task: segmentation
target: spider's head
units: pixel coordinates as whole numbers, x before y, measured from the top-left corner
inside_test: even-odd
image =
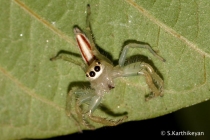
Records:
[[[101,64],[100,60],[96,59],[97,60],[94,60],[88,68],[86,72],[86,75],[90,81],[92,81],[96,79],[102,74],[104,69],[104,65]]]

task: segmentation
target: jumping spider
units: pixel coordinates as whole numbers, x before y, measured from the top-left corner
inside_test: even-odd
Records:
[[[113,66],[112,62],[107,58],[101,54],[96,48],[95,44],[92,37],[90,25],[90,7],[91,6],[87,5],[87,34],[85,35],[78,27],[74,27],[74,33],[76,37],[77,44],[83,59],[85,63],[80,63],[65,55],[61,54],[56,55],[55,57],[51,58],[51,60],[59,59],[63,59],[71,62],[82,67],[86,74],[86,76],[89,81],[91,85],[91,89],[89,90],[79,89],[75,90],[71,90],[67,98],[71,98],[72,94],[73,93],[80,96],[77,99],[75,108],[80,122],[89,127],[85,119],[85,115],[91,120],[95,122],[100,123],[107,125],[112,126],[116,125],[124,121],[128,117],[126,116],[122,117],[122,119],[116,120],[110,120],[98,116],[94,116],[93,113],[101,102],[104,95],[105,94],[115,87],[113,79],[120,77],[125,77],[139,75],[145,75],[146,82],[152,93],[145,99],[147,100],[162,95],[163,85],[163,80],[159,76],[153,69],[149,64],[142,62],[137,62],[129,64],[125,66],[124,65],[127,53],[130,48],[144,48],[148,49],[151,53],[159,59],[164,62],[165,60],[154,52],[152,48],[148,45],[144,44],[131,43],[125,46],[123,49],[119,59],[119,65]],[[89,103],[88,111],[84,114],[80,106],[84,103]]]

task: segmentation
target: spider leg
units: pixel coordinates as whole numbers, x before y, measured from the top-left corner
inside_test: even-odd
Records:
[[[68,116],[71,116],[71,110],[72,98],[72,94],[74,94],[78,97],[75,104],[75,108],[77,115],[77,119],[75,119],[79,122],[82,122],[83,125],[86,126],[91,129],[94,129],[94,127],[87,122],[85,118],[85,114],[87,114],[88,118],[93,121],[95,122],[104,124],[109,126],[113,126],[118,124],[124,121],[127,117],[128,116],[126,116],[121,119],[115,121],[111,120],[106,120],[108,119],[96,116],[93,116],[93,113],[99,105],[100,104],[103,97],[99,95],[95,94],[94,90],[90,89],[91,90],[78,89],[76,90],[71,90],[68,95],[67,97],[66,108],[66,112]],[[89,104],[88,108],[88,112],[87,113],[83,113],[81,106],[81,105],[85,103]]]
[[[87,66],[83,63],[79,61],[73,59],[68,55],[63,52],[59,52],[57,55],[49,59],[52,61],[54,61],[60,59],[64,60],[79,66],[85,71],[86,67]]]
[[[100,117],[96,116],[93,116],[93,113],[100,103],[102,99],[102,96],[98,95],[94,95],[96,96],[92,97],[89,107],[88,117],[91,118],[89,119],[95,122],[104,124],[110,126],[114,126],[120,124],[118,123],[122,123],[126,118],[127,120],[127,116],[124,116],[124,117],[120,119],[115,121],[113,120],[108,120],[105,118]]]
[[[160,77],[149,64],[142,62],[136,62],[120,68],[122,73],[118,74],[118,77],[125,77],[139,75],[144,75],[146,79],[146,82],[148,86],[152,92],[147,98],[146,96],[146,100],[148,100],[154,97],[160,96],[164,95],[162,94],[163,86],[163,81]]]
[[[127,53],[130,47],[131,48],[145,48],[149,50],[152,54],[162,61],[165,62],[165,59],[158,55],[152,48],[150,48],[152,47],[147,44],[142,44],[134,43],[130,43],[124,47],[120,56],[119,61],[119,65],[120,67],[124,66],[125,61]]]
[[[71,111],[72,109],[71,108],[73,100],[72,102],[72,96],[75,95],[76,99],[75,106],[75,110],[77,114],[77,118],[73,118],[79,123],[81,123],[85,126],[86,126],[91,129],[94,129],[94,127],[87,122],[85,118],[85,114],[83,112],[81,108],[81,105],[84,103],[89,102],[94,95],[94,90],[88,89],[90,90],[78,89],[75,90],[71,90],[67,96],[66,105],[66,110],[67,116],[72,117],[74,116],[71,116]]]
[[[89,40],[91,45],[93,48],[94,50],[95,48],[95,44],[93,38],[92,29],[91,31],[90,17],[91,13],[90,6],[88,3],[87,7],[87,11],[86,24],[86,35]]]

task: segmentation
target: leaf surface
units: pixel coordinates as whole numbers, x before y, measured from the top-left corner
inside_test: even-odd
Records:
[[[1,94],[0,103],[0,134],[3,139],[43,138],[73,133],[82,130],[73,118],[68,118],[65,113],[66,96],[72,84],[83,88],[87,81],[84,73],[81,68],[70,63],[59,60],[54,62],[48,60],[61,50],[65,50],[79,54],[72,30],[74,25],[78,25],[81,29],[85,29],[86,7],[88,3],[91,5],[91,23],[94,36],[96,43],[106,56],[116,63],[118,59],[124,43],[129,40],[136,40],[149,43],[157,52],[167,60],[163,63],[152,56],[147,50],[135,49],[129,51],[129,56],[140,54],[147,59],[164,79],[164,96],[145,102],[145,96],[149,91],[143,76],[116,79],[116,88],[104,97],[103,104],[115,113],[120,113],[127,112],[129,117],[127,121],[134,120],[141,120],[155,117],[170,113],[184,107],[190,106],[204,101],[210,99],[210,60],[210,51],[209,47],[210,41],[210,26],[209,22],[210,12],[210,6],[208,0],[198,1],[188,0],[182,1],[124,0],[113,1],[91,0],[80,1],[72,0],[67,1],[61,0],[44,0],[40,1],[28,0],[1,0],[0,16],[1,20],[0,25],[0,84]],[[112,118],[114,117],[98,109],[95,114],[101,116]],[[99,124],[94,124],[98,128],[103,126]],[[71,57],[80,60],[78,57],[73,56]],[[71,114],[75,114],[74,109]]]

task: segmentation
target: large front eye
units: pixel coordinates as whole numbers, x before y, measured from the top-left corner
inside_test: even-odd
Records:
[[[98,72],[100,71],[100,66],[95,66],[94,69],[97,73]]]
[[[89,73],[90,77],[94,77],[95,76],[95,72],[94,71],[90,71]]]

